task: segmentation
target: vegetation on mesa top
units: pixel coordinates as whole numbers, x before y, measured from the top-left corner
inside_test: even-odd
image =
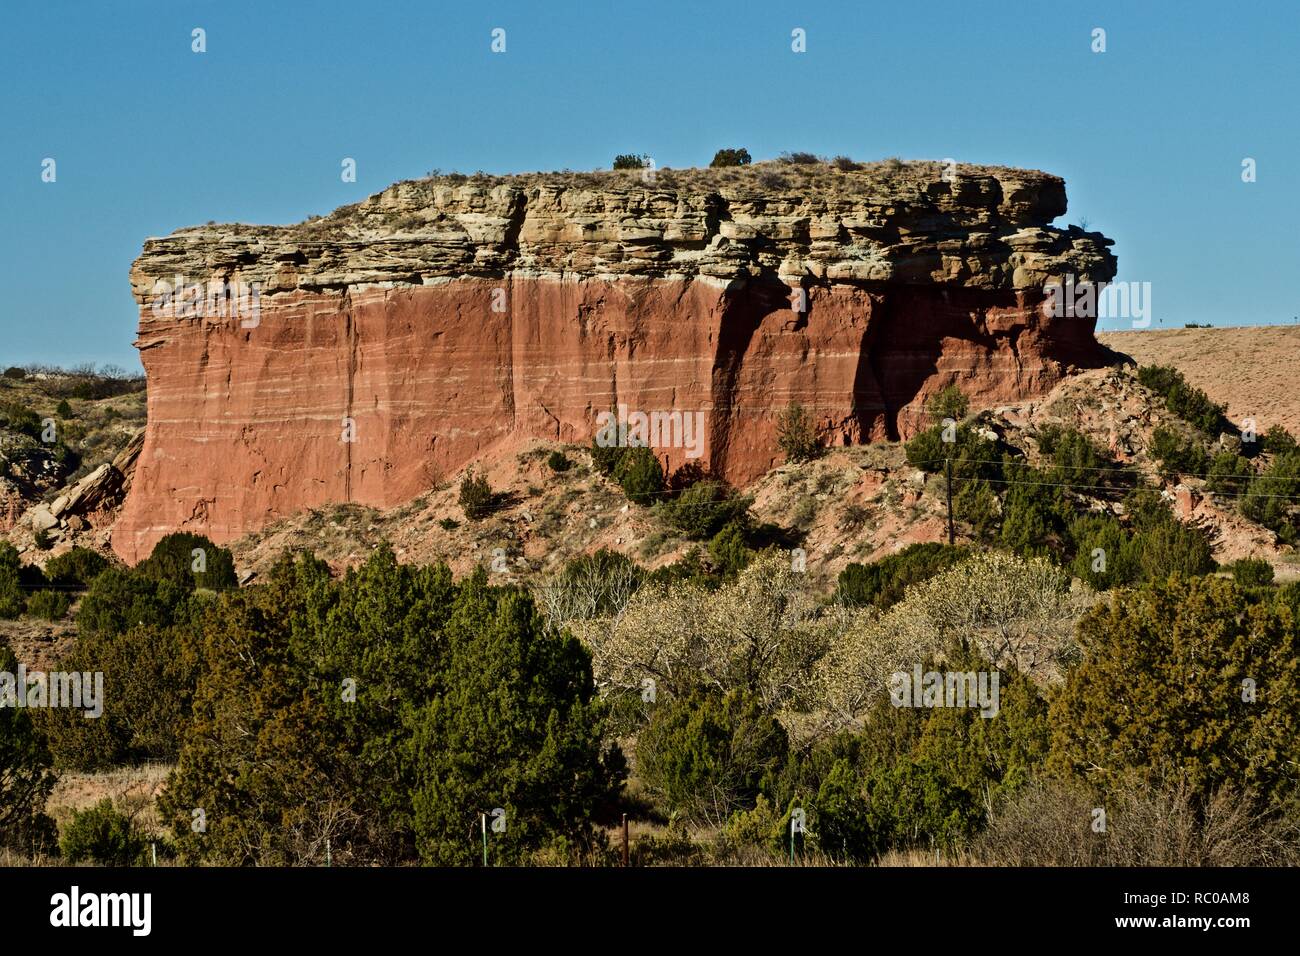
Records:
[[[859,163],[844,155],[827,158],[812,153],[795,151],[782,153],[776,162],[787,166],[828,166],[844,172],[865,168],[866,164]],[[753,162],[748,150],[742,147],[718,149],[709,165],[710,168],[733,168],[747,166]],[[653,168],[653,162],[647,154],[619,154],[614,158],[612,166],[614,170],[636,170]],[[905,164],[895,157],[883,161],[880,165],[891,169],[900,167]]]
[[[982,172],[1012,172],[1045,176],[1050,174],[1010,167],[953,165],[933,160],[903,160],[895,156],[872,162],[861,162],[844,155],[828,157],[802,151],[783,152],[775,159],[754,161],[746,147],[730,147],[717,150],[708,166],[674,168],[656,164],[649,153],[624,153],[614,156],[609,170],[576,171],[569,169],[497,175],[479,171],[471,174],[437,169],[429,170],[422,181],[459,185],[467,183],[493,184],[512,180],[523,181],[544,177],[592,187],[607,186],[618,181],[616,174],[631,174],[642,182],[651,182],[646,173],[654,172],[653,183],[664,186],[717,184],[750,181],[762,184],[767,188],[783,188],[797,182],[812,181],[845,173],[866,173],[866,177],[838,177],[838,185],[851,191],[870,180],[888,181],[908,172],[937,177],[946,170],[976,169]],[[345,217],[360,204],[340,207],[331,217],[315,217],[313,225],[327,227],[332,216]],[[240,232],[274,228],[229,223],[228,228]]]

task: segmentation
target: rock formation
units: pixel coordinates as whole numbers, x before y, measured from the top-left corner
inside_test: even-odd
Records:
[[[49,503],[39,503],[29,508],[15,524],[33,533],[45,532],[52,542],[68,545],[104,546],[104,528],[112,525],[122,504],[129,493],[138,457],[146,434],[141,430],[112,461],[103,463],[78,480],[60,490],[57,496]]]
[[[289,227],[207,226],[148,240],[130,275],[141,310],[138,346],[148,378],[148,431],[112,545],[127,561],[139,560],[169,530],[193,530],[223,542],[302,508],[353,501],[385,508],[409,500],[476,458],[534,437],[589,444],[601,412],[703,413],[702,464],[740,485],[782,460],[775,434],[776,415],[792,400],[811,411],[825,443],[844,444],[907,437],[921,424],[925,397],[954,381],[980,406],[1043,393],[1074,367],[1098,366],[1110,354],[1095,342],[1091,318],[1053,318],[1040,308],[1048,280],[1109,281],[1116,264],[1102,235],[1048,225],[1067,210],[1063,180],[1034,171],[894,161],[844,171],[828,165],[762,164],[744,169],[452,177],[402,183],[328,216]],[[655,448],[670,470],[693,456],[674,435]]]

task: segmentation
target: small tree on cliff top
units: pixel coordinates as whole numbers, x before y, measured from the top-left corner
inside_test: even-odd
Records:
[[[613,169],[615,170],[638,169],[636,170],[647,168],[649,164],[647,157],[639,154],[618,154],[613,161]]]
[[[725,148],[717,151],[710,164],[711,167],[733,167],[751,164],[751,156],[746,148]]]

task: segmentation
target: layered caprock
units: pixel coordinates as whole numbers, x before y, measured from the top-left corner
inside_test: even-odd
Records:
[[[1058,278],[1104,283],[1114,276],[1115,261],[1101,235],[1047,225],[1066,210],[1063,181],[1040,172],[924,163],[884,163],[859,169],[769,164],[738,170],[454,177],[403,183],[327,217],[291,227],[208,226],[148,240],[130,275],[141,310],[139,348],[149,380],[146,439],[112,544],[126,560],[140,560],[170,530],[192,530],[223,542],[305,508],[343,501],[388,508],[417,496],[475,458],[534,438],[589,443],[605,412],[702,422],[702,436],[691,448],[675,430],[655,448],[670,470],[692,459],[740,485],[778,464],[776,417],[792,399],[807,408],[828,444],[908,437],[921,423],[924,398],[954,381],[980,406],[1044,392],[1069,371],[1106,360],[1089,318],[1044,315],[1044,285]]]

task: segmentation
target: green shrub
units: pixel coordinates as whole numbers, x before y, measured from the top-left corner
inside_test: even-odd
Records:
[[[61,399],[56,408],[56,413],[60,418],[65,419],[71,418],[73,413],[70,405],[66,399]]]
[[[496,508],[496,497],[485,477],[478,475],[471,468],[461,480],[458,499],[467,519],[472,521],[487,518]]]
[[[710,691],[659,702],[637,743],[638,770],[647,788],[671,810],[692,822],[722,824],[735,812],[752,807],[758,794],[768,787],[786,761],[789,745],[785,731],[776,719],[764,713],[756,697],[738,690],[724,696]]]
[[[1136,499],[1131,526],[1126,527],[1113,517],[1102,515],[1085,515],[1070,523],[1069,534],[1075,554],[1070,571],[1098,590],[1147,582],[1163,582],[1173,574],[1192,576],[1212,572],[1216,567],[1210,542],[1200,529],[1177,520],[1160,498],[1148,490]]]
[[[149,557],[135,568],[136,572],[153,580],[174,582],[188,588],[200,587],[215,590],[237,587],[233,555],[228,549],[220,548],[205,536],[186,532],[175,532],[165,536],[157,542]]]
[[[445,531],[451,531],[459,527],[459,522],[452,518],[448,517],[444,517],[438,521],[438,525]]]
[[[618,170],[643,169],[648,167],[648,158],[640,154],[619,154],[614,158],[613,165],[613,169]]]
[[[479,579],[462,586],[461,608],[477,607],[476,615],[457,614],[448,630],[452,636],[444,694],[425,708],[416,725],[414,748],[417,784],[412,797],[417,847],[424,862],[439,865],[472,863],[479,850],[464,840],[464,808],[479,805],[505,808],[511,836],[490,849],[493,861],[520,862],[530,849],[550,845],[579,851],[598,842],[591,822],[611,806],[626,773],[621,752],[602,743],[605,706],[596,698],[589,654],[576,639],[563,635],[550,637],[529,598],[517,592],[489,592]],[[482,729],[492,727],[492,743],[483,741]]]
[[[864,862],[872,860],[887,848],[878,827],[874,826],[868,797],[861,777],[846,760],[838,760],[822,781],[815,798],[816,818],[815,836],[819,846],[830,855],[852,861]]]
[[[51,559],[45,564],[44,573],[51,583],[62,586],[88,586],[96,576],[109,566],[109,561],[96,551],[78,546]]]
[[[772,796],[778,804],[799,800],[810,810],[811,830],[821,850],[834,857],[865,863],[889,850],[961,846],[985,824],[987,802],[1018,791],[1042,769],[1049,751],[1050,732],[1046,703],[1032,681],[1008,665],[999,669],[998,716],[986,719],[977,707],[896,707],[883,691],[863,717],[863,729],[822,739],[787,765]],[[920,661],[922,671],[992,672],[992,664],[966,645],[956,641],[939,658]]]
[[[716,168],[745,166],[751,164],[751,156],[747,149],[741,148],[724,148],[717,151],[709,166]]]
[[[7,541],[0,540],[0,618],[16,618],[23,612],[25,601],[22,585],[22,566],[17,549]]]
[[[914,543],[901,550],[869,564],[851,563],[840,572],[836,592],[836,600],[851,606],[874,606],[883,610],[900,601],[907,587],[927,580],[941,571],[966,559],[971,553],[968,548],[937,543]]]
[[[982,478],[953,483],[956,488],[953,498],[954,520],[968,526],[976,539],[982,541],[992,540],[996,535],[1001,517],[1000,504],[991,484]]]
[[[1132,536],[1115,518],[1108,515],[1085,515],[1074,520],[1069,527],[1069,535],[1075,555],[1069,567],[1071,574],[1083,580],[1096,590],[1105,590],[1135,582],[1142,577]]]
[[[1170,392],[1185,381],[1181,373],[1172,366],[1140,366],[1136,375],[1141,384],[1162,397]]]
[[[643,506],[650,506],[658,500],[664,488],[664,474],[657,457],[651,449],[640,446],[628,448],[619,461],[614,477],[630,501]]]
[[[1134,484],[1134,475],[1130,470],[1117,467],[1109,456],[1098,448],[1086,435],[1071,427],[1048,425],[1040,430],[1038,436],[1040,450],[1050,459],[1051,465],[1047,472],[1049,480],[1069,484],[1076,493],[1091,495],[1100,487],[1125,487]]]
[[[1207,490],[1213,493],[1231,496],[1239,495],[1247,489],[1251,480],[1255,475],[1255,470],[1248,459],[1229,450],[1222,450],[1216,454],[1210,463],[1206,485]]]
[[[1300,622],[1300,581],[1293,581],[1278,587],[1274,597],[1274,602],[1280,607],[1284,607],[1290,610],[1293,622]]]
[[[704,566],[700,547],[692,546],[677,561],[661,566],[647,573],[645,582],[659,586],[693,585],[708,590],[716,590],[722,583],[722,578]]]
[[[1205,475],[1210,466],[1208,457],[1198,441],[1191,439],[1183,439],[1176,430],[1165,426],[1159,426],[1152,433],[1150,452],[1160,465],[1160,474],[1167,480],[1174,480],[1181,475]]]
[[[821,159],[813,153],[800,151],[793,152],[783,152],[779,158],[782,162],[792,165],[814,165],[820,163]]]
[[[62,708],[46,710],[42,725],[57,767],[92,772],[152,760],[175,760],[179,752],[181,736],[191,716],[191,707],[200,665],[192,642],[181,628],[134,624],[118,632],[79,633],[72,649],[61,666],[71,671],[103,674],[103,697],[109,703],[97,719],[85,719],[81,710]]]
[[[681,492],[676,499],[661,503],[657,510],[665,522],[691,540],[706,540],[712,537],[731,521],[744,518],[751,502],[748,498],[738,494],[722,482],[707,478],[692,485]]]
[[[27,599],[26,610],[28,615],[43,618],[50,621],[56,621],[62,619],[68,612],[71,602],[65,593],[50,590],[36,591]]]
[[[710,558],[716,571],[725,577],[730,577],[747,567],[753,558],[754,552],[747,545],[747,531],[746,522],[733,519],[710,540],[709,547]]]
[[[60,834],[60,849],[65,862],[74,864],[88,861],[103,866],[133,866],[143,864],[149,842],[130,818],[115,809],[111,800],[106,798],[87,810],[75,810]]]
[[[1163,582],[1172,575],[1194,576],[1207,574],[1215,570],[1216,566],[1210,542],[1201,528],[1178,521],[1165,507],[1161,520],[1139,524],[1133,539],[1133,556],[1141,575],[1140,579],[1149,582]]]
[[[1001,469],[998,463],[999,447],[996,442],[988,439],[967,425],[956,425],[950,433],[953,441],[943,441],[947,429],[941,424],[937,424],[915,435],[904,447],[906,459],[910,465],[928,473],[944,473],[946,459],[951,459],[953,478],[958,481],[982,478],[987,480],[1001,478]]]
[[[932,423],[941,424],[946,418],[958,423],[965,419],[969,411],[969,400],[956,384],[951,384],[930,396],[926,403],[926,412]]]
[[[561,473],[571,469],[572,463],[563,452],[556,450],[551,452],[547,459],[547,463],[550,469],[556,473]]]
[[[791,401],[778,417],[776,425],[778,445],[784,453],[788,462],[800,462],[813,459],[820,453],[821,448],[812,419],[804,407],[795,401]]]
[[[76,618],[79,630],[86,634],[118,634],[137,624],[166,626],[175,620],[193,587],[170,579],[156,580],[131,569],[110,566],[94,578],[79,608]]]
[[[1295,438],[1283,426],[1275,425],[1268,429],[1264,437],[1263,446],[1264,450],[1270,454],[1275,456],[1295,454],[1300,451],[1300,446]]]
[[[1236,583],[1244,587],[1256,587],[1270,585],[1274,579],[1274,570],[1271,564],[1264,559],[1242,558],[1232,563],[1229,568]]]
[[[33,720],[33,711],[26,708],[0,706],[0,846],[31,855],[48,852],[54,849],[56,835],[53,821],[44,811],[48,797],[56,782],[46,741]],[[14,674],[19,664],[6,642],[0,639],[0,672]]]
[[[0,401],[0,428],[6,428],[37,440],[41,440],[43,428],[40,417],[34,412],[15,402],[7,401]]]
[[[5,369],[3,374],[4,378],[14,380],[22,380],[26,379],[27,375],[26,371],[20,367],[12,366]]]
[[[1300,686],[1295,679],[1300,653],[1300,632],[1274,602],[1252,603],[1235,583],[1214,577],[1178,578],[1135,590],[1122,589],[1084,615],[1077,632],[1085,655],[1051,703],[1052,761],[1055,772],[1112,787],[1134,778],[1179,780],[1204,799],[1225,783],[1279,799],[1294,784],[1300,741],[1293,730],[1300,719]]]
[[[33,539],[35,546],[42,551],[48,551],[53,547],[54,543],[48,531],[44,529],[40,529],[35,532]]]
[[[1026,556],[1059,554],[1064,550],[1068,526],[1074,516],[1074,507],[1064,488],[1053,485],[1049,475],[1028,465],[1004,459],[1003,471],[1007,489],[1003,503],[1000,539],[1003,546],[1019,555]]]
[[[760,793],[756,798],[753,808],[737,810],[727,822],[721,836],[727,845],[755,847],[765,850],[776,856],[785,857],[789,851],[789,823],[788,814],[783,816],[779,807],[774,804],[766,794]]]
[[[1205,393],[1187,383],[1182,373],[1172,366],[1141,366],[1138,371],[1139,382],[1163,398],[1170,411],[1212,438],[1217,438],[1221,431],[1230,427],[1224,417],[1224,407],[1213,403]]]
[[[1276,455],[1264,472],[1251,481],[1240,503],[1242,513],[1248,518],[1273,531],[1284,543],[1293,544],[1300,540],[1300,518],[1297,514],[1297,503],[1300,499],[1300,452]]]
[[[613,476],[628,448],[617,440],[610,441],[608,435],[599,434],[593,438],[590,451],[595,469],[601,474],[607,477]],[[622,430],[625,426],[620,426],[620,434],[625,434]]]

